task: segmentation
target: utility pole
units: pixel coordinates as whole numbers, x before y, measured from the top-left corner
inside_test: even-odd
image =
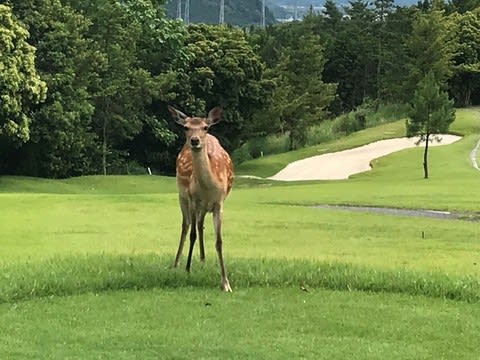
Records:
[[[186,25],[189,25],[190,20],[189,19],[189,11],[190,13],[189,6],[190,0],[185,0],[185,12],[184,21]]]
[[[220,10],[219,19],[219,23],[222,24],[224,23],[224,0],[221,0],[220,3]]]
[[[262,9],[261,13],[262,17],[261,20],[261,24],[262,28],[265,28],[266,24],[265,17],[265,9],[266,3],[265,5],[266,0],[262,0]]]
[[[294,20],[298,20],[297,4],[297,0],[294,0]]]
[[[181,11],[182,7],[181,0],[177,0],[177,18],[181,19],[182,17]]]

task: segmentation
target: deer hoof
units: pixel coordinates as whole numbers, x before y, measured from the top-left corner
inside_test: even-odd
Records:
[[[224,280],[226,281],[222,281],[221,287],[224,292],[232,292],[232,290],[228,281],[229,280]]]

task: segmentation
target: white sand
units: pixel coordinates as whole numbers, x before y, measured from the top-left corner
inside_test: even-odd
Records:
[[[372,160],[406,148],[417,147],[418,138],[398,138],[378,141],[359,147],[338,152],[324,154],[292,162],[279,172],[270,178],[274,180],[292,181],[299,180],[325,180],[346,179],[351,175],[371,170],[370,164]],[[433,141],[430,146],[446,145],[450,144],[461,139],[461,137],[452,135],[439,135],[441,142]],[[418,146],[423,148],[425,145],[423,141]]]

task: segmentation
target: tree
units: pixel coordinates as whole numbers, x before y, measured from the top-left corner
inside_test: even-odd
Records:
[[[452,76],[454,64],[453,59],[457,48],[457,44],[455,38],[455,28],[450,19],[444,16],[444,10],[438,10],[434,7],[429,13],[418,13],[412,25],[412,32],[407,42],[407,47],[408,57],[407,61],[408,77],[405,84],[404,94],[412,94],[417,84],[432,70],[435,78],[443,88],[447,80]]]
[[[194,56],[191,47],[187,44],[188,34],[187,29],[181,21],[169,19],[165,16],[164,10],[159,1],[143,0],[126,0],[128,13],[139,22],[141,32],[136,51],[140,67],[148,71],[152,78],[149,89],[144,94],[145,102],[142,130],[129,141],[124,144],[124,148],[129,152],[128,160],[139,163],[145,167],[149,167],[165,174],[173,174],[175,160],[183,135],[179,137],[176,132],[177,128],[173,125],[167,112],[167,104],[177,103],[182,94],[191,94],[187,73],[189,68],[189,63]],[[185,95],[189,103],[195,102],[190,95]],[[180,102],[183,110],[184,103]]]
[[[247,40],[245,34],[242,30],[222,25],[192,24],[188,29],[189,33],[188,42],[192,55],[186,75],[189,89],[180,93],[176,101],[188,112],[192,114],[205,114],[207,110],[219,105],[225,109],[224,120],[214,131],[228,150],[233,150],[249,137],[249,123],[253,121],[253,116],[257,110],[262,109],[269,95],[268,82],[263,79],[264,68],[259,56],[255,54],[252,46]]]
[[[366,97],[376,97],[377,77],[377,51],[378,45],[373,32],[372,22],[375,20],[373,10],[369,8],[368,2],[361,0],[349,1],[349,6],[343,7],[347,16],[337,26],[335,30],[326,27],[327,34],[319,33],[321,37],[326,37],[325,52],[325,66],[323,74],[325,82],[338,83],[337,91],[338,96],[332,103],[331,110],[338,114],[352,109],[361,104]]]
[[[11,8],[0,4],[0,136],[15,142],[26,142],[30,137],[29,125],[31,120],[30,111],[34,105],[44,100],[46,92],[46,85],[40,78],[35,68],[35,49],[27,41],[29,35],[27,30],[13,18]]]
[[[322,10],[322,14],[323,14],[325,18],[324,21],[328,26],[329,30],[333,32],[335,32],[340,23],[342,19],[342,14],[335,2],[336,1],[330,0],[326,0],[324,4],[324,10]],[[312,15],[308,15],[309,18]]]
[[[480,8],[472,12],[468,11],[463,14],[455,13],[451,15],[453,21],[458,27],[458,40],[459,46],[454,58],[454,73],[450,83],[450,90],[459,106],[468,106],[472,104],[472,94],[478,93],[480,89]]]
[[[12,164],[10,166],[12,172],[27,175],[59,178],[91,173],[93,159],[95,155],[95,135],[91,129],[91,117],[94,109],[91,103],[88,91],[89,81],[95,65],[92,52],[85,36],[89,23],[86,18],[58,0],[33,1],[29,0],[10,0],[15,14],[29,29],[31,43],[37,48],[36,57],[36,68],[47,84],[48,90],[45,101],[32,112],[31,138],[18,152],[10,156]]]
[[[305,144],[306,140],[306,131],[309,126],[322,119],[328,106],[335,96],[336,84],[323,83],[322,77],[324,62],[323,47],[318,36],[306,33],[298,39],[298,41],[289,48],[284,49],[283,54],[278,64],[272,71],[273,79],[276,84],[274,99],[270,109],[270,116],[275,124],[275,119],[279,119],[283,130],[288,131],[290,140],[290,149],[294,149]]]
[[[439,83],[435,78],[435,74],[431,71],[419,83],[415,92],[411,106],[411,110],[407,122],[407,136],[411,137],[419,134],[420,140],[425,142],[425,147],[423,159],[424,177],[426,180],[429,176],[428,169],[428,155],[429,143],[434,140],[433,135],[447,132],[450,125],[455,119],[455,111],[453,105],[453,101],[448,98],[448,94],[441,90]]]
[[[480,0],[449,0],[445,6],[448,12],[450,13],[457,12],[461,14],[466,12],[468,11],[472,11],[479,8],[480,6]]]
[[[383,72],[381,81],[379,82],[381,86],[381,101],[386,102],[400,103],[411,100],[411,93],[405,93],[405,81],[409,76],[409,70],[408,65],[411,60],[408,56],[407,46],[406,44],[412,31],[412,24],[416,15],[418,10],[414,7],[397,7],[394,12],[388,15],[385,25],[385,41],[383,49]]]
[[[97,55],[95,71],[89,90],[94,108],[92,119],[92,127],[100,141],[100,169],[103,174],[112,173],[123,167],[130,154],[129,146],[134,138],[141,133],[145,126],[149,124],[158,128],[158,133],[165,135],[166,141],[170,141],[170,135],[166,129],[166,123],[159,122],[150,111],[153,98],[157,96],[165,82],[153,76],[151,70],[161,72],[157,67],[146,68],[145,63],[152,58],[152,51],[148,47],[155,41],[162,41],[166,37],[157,33],[162,30],[155,21],[164,14],[149,0],[130,1],[102,0],[91,2],[68,0],[72,7],[83,12],[92,23],[87,34]],[[166,33],[167,37],[173,33]]]
[[[382,82],[386,59],[385,48],[386,37],[388,36],[387,25],[387,18],[391,15],[393,6],[393,0],[374,0],[375,26],[375,31],[377,39],[377,51],[376,58],[377,66],[376,75],[377,85],[376,83],[377,91],[376,97],[378,101],[383,96],[385,91],[383,88],[384,86]]]

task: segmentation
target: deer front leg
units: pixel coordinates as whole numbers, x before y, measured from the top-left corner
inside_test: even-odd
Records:
[[[196,231],[196,216],[194,212],[192,212],[191,219],[190,243],[189,251],[187,260],[186,271],[190,273],[192,255],[194,246],[196,239],[197,236]]]
[[[222,206],[221,204],[218,206],[216,206],[213,212],[213,217],[214,227],[216,238],[216,242],[215,244],[220,266],[221,278],[221,286],[222,290],[228,292],[232,292],[227,276],[224,264],[222,249],[222,244],[221,227],[223,214],[222,213]]]
[[[184,244],[188,230],[189,226],[188,220],[184,218],[182,222],[182,228],[180,238],[179,245],[175,259],[173,266],[174,268],[178,266],[179,261],[182,254]]]
[[[198,224],[197,224],[199,239],[200,255],[200,259],[203,263],[205,260],[204,239],[204,221],[206,213],[200,213],[198,219]]]
[[[180,205],[182,213],[182,226],[180,238],[179,245],[176,256],[174,262],[173,267],[177,267],[181,256],[182,254],[184,244],[190,223],[189,215],[188,210],[188,200],[184,199],[180,197],[179,200]]]

